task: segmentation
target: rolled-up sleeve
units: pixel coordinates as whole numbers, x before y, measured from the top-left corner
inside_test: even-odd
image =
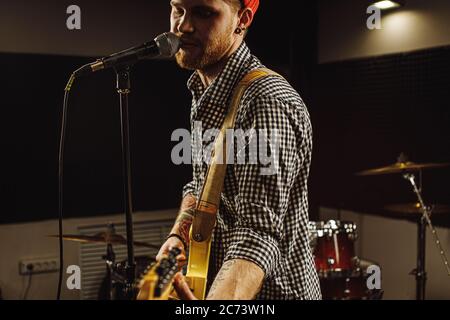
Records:
[[[183,199],[189,194],[196,196],[196,185],[195,180],[192,180],[183,187],[182,192],[182,199]]]
[[[232,259],[242,259],[250,261],[258,265],[265,273],[266,278],[273,274],[283,256],[279,244],[284,238],[284,220],[289,218],[287,211],[291,188],[298,174],[299,166],[302,161],[299,148],[302,144],[302,133],[295,129],[291,122],[290,105],[276,98],[263,96],[259,96],[250,103],[246,121],[242,126],[244,130],[254,129],[254,133],[246,141],[246,160],[244,164],[235,163],[233,167],[234,177],[238,190],[238,194],[235,198],[237,219],[236,228],[231,232],[232,238],[225,255],[225,261]],[[258,161],[252,163],[250,154],[255,142],[253,138],[258,140]],[[262,163],[260,157],[270,155],[271,163]],[[293,114],[299,114],[298,109]],[[237,149],[238,153],[243,151]]]

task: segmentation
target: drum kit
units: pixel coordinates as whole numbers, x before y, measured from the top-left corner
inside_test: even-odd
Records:
[[[342,300],[374,300],[383,298],[383,291],[379,288],[368,288],[368,279],[370,275],[368,271],[370,266],[381,267],[375,262],[359,258],[355,253],[355,243],[358,237],[356,224],[349,221],[330,220],[326,221],[308,222],[309,240],[314,256],[315,265],[319,276],[323,299]],[[422,187],[418,188],[415,179],[415,173],[420,172],[424,169],[439,168],[450,164],[434,163],[420,164],[407,161],[402,154],[396,164],[360,172],[356,175],[364,176],[390,174],[400,174],[410,182],[418,199],[418,203],[389,205],[385,207],[395,218],[413,218],[417,221],[418,229],[418,247],[417,266],[414,272],[416,279],[416,297],[419,301],[425,298],[425,284],[426,280],[425,263],[425,238],[426,226],[429,226],[448,274],[450,277],[450,266],[430,218],[431,214],[443,214],[450,213],[450,206],[442,205],[426,206],[422,197]],[[79,242],[104,243],[108,246],[104,258],[106,265],[106,275],[99,293],[99,299],[114,300],[129,299],[129,295],[125,293],[127,289],[129,276],[128,261],[116,262],[112,245],[129,245],[129,240],[122,236],[115,233],[114,226],[109,223],[107,231],[92,236],[64,234],[62,239]],[[154,262],[154,258],[141,256],[135,259],[138,273]],[[132,241],[134,246],[156,249],[161,247],[144,242]]]
[[[356,256],[354,244],[357,238],[357,228],[355,223],[346,221],[330,220],[326,222],[322,221],[315,222],[311,221],[308,226],[310,243],[314,256],[314,261],[319,277],[323,299],[332,300],[370,300],[381,299],[383,293],[381,289],[369,289],[367,282],[369,276],[368,267],[372,265],[379,266],[375,263],[367,260],[363,260]]]
[[[357,227],[353,222],[345,221],[330,220],[315,222],[311,221],[308,226],[311,246],[314,256],[315,265],[319,275],[323,298],[337,300],[358,300],[381,299],[383,294],[382,289],[369,289],[367,282],[369,276],[368,269],[370,265],[380,267],[377,263],[361,259],[356,256],[354,246],[357,236]],[[391,174],[400,174],[411,183],[414,192],[418,199],[418,203],[396,204],[384,206],[386,211],[390,212],[392,218],[413,219],[418,225],[417,244],[417,265],[413,272],[416,278],[416,300],[425,300],[425,285],[426,281],[425,262],[425,248],[426,226],[430,228],[447,273],[450,277],[450,267],[436,231],[431,222],[431,214],[450,214],[450,205],[439,205],[429,206],[425,205],[422,195],[421,180],[419,189],[417,185],[415,173],[419,172],[421,178],[421,171],[425,169],[440,168],[450,165],[446,163],[428,163],[420,164],[408,161],[405,155],[401,154],[396,163],[383,167],[357,172],[358,176],[365,176]]]

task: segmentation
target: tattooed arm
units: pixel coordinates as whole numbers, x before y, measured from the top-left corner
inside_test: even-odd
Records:
[[[193,213],[192,209],[194,209],[196,204],[196,199],[193,195],[188,194],[182,201],[180,209],[180,213],[179,213],[171,232],[172,233],[180,235],[183,239],[185,244],[188,245],[189,243],[189,232],[193,219]]]
[[[180,235],[187,246],[189,245],[189,232],[193,219],[193,215],[191,212],[195,206],[196,202],[196,198],[192,195],[188,194],[182,201],[179,214],[178,215],[174,225],[170,233]],[[175,237],[171,237],[165,242],[159,251],[156,260],[159,261],[165,253],[166,255],[171,247],[177,247],[183,250],[179,258],[179,260],[186,260],[185,251],[186,249],[183,244],[179,239]]]
[[[234,259],[225,262],[216,277],[209,291],[207,299],[212,300],[247,300],[254,299],[261,288],[264,276],[264,271],[254,263],[246,260],[238,259]]]

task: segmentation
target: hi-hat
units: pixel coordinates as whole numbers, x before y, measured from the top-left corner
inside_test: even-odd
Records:
[[[428,169],[445,167],[450,165],[450,163],[416,163],[407,161],[405,162],[398,162],[394,164],[378,168],[371,169],[363,171],[356,173],[356,175],[364,176],[373,175],[393,174],[396,173],[415,172],[424,169]]]
[[[404,218],[406,216],[413,217],[420,217],[423,213],[420,203],[405,203],[403,204],[393,204],[385,206],[384,208],[389,211],[395,215],[401,214]],[[440,214],[446,214],[450,213],[450,206],[437,204],[435,205],[430,205],[431,215]]]
[[[90,243],[102,243],[116,245],[116,244],[123,245],[127,245],[127,241],[125,237],[117,234],[109,234],[105,232],[102,232],[92,236],[84,235],[64,234],[62,236],[64,240],[79,242]],[[144,242],[134,241],[134,245],[138,247],[144,247],[156,249],[160,249],[160,246],[155,245]],[[51,235],[48,237],[54,237],[58,238],[58,235]]]

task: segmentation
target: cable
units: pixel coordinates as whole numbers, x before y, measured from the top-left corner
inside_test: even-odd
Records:
[[[22,300],[27,300],[27,295],[28,297],[29,290],[31,286],[32,280],[32,274],[33,274],[31,270],[29,272],[28,283],[22,298]]]
[[[72,74],[65,88],[62,116],[59,150],[58,161],[58,208],[59,224],[58,222],[59,234],[59,276],[57,292],[57,300],[60,300],[62,283],[63,273],[64,259],[63,237],[62,239],[63,229],[63,172],[64,152],[65,136],[67,117],[67,110],[69,94],[73,83],[75,78],[73,74]]]

